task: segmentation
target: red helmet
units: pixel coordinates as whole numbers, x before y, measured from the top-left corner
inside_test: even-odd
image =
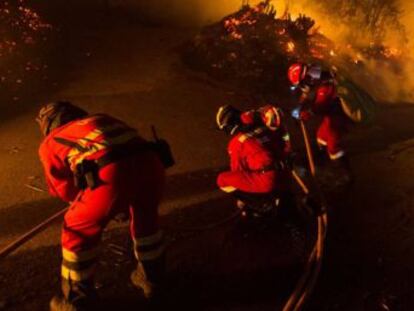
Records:
[[[291,65],[288,70],[288,78],[292,85],[298,85],[302,82],[306,75],[307,71],[307,65],[300,63],[296,63],[292,65]]]

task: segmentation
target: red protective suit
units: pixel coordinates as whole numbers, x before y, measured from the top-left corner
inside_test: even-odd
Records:
[[[228,151],[230,158],[230,164],[231,170],[220,174],[217,179],[218,186],[225,192],[231,192],[237,190],[250,193],[269,193],[277,191],[283,192],[288,189],[289,179],[289,172],[284,168],[279,167],[282,159],[280,156],[284,151],[284,141],[278,132],[271,131],[265,127],[260,127],[248,133],[237,133],[231,140],[228,146]]]
[[[59,127],[54,130],[45,138],[40,147],[39,151],[50,193],[54,196],[60,197],[63,201],[71,202],[71,206],[65,216],[62,234],[62,248],[63,252],[62,277],[71,282],[80,282],[89,280],[93,277],[98,251],[98,246],[103,229],[114,215],[120,212],[130,212],[131,235],[134,241],[137,258],[142,261],[154,259],[162,253],[162,237],[158,227],[158,215],[157,208],[160,201],[165,179],[163,166],[157,155],[149,149],[143,149],[135,154],[123,157],[100,168],[99,173],[100,184],[97,188],[81,190],[75,186],[73,173],[76,166],[84,159],[98,159],[105,155],[112,150],[126,146],[139,146],[146,142],[137,135],[136,131],[118,120],[106,115],[95,115],[80,120],[76,120]]]
[[[319,145],[326,147],[330,158],[334,160],[338,159],[344,156],[345,154],[342,144],[343,137],[347,130],[347,125],[348,121],[346,115],[344,114],[340,105],[336,90],[335,84],[331,81],[326,81],[312,87],[303,93],[300,100],[302,104],[309,106],[311,112],[322,117],[322,121],[317,131],[317,141]]]

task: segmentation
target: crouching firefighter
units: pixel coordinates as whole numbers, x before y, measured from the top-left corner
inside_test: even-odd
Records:
[[[40,146],[39,153],[44,170],[50,194],[70,203],[70,207],[64,218],[61,241],[62,247],[62,258],[61,275],[62,295],[54,297],[50,304],[50,310],[82,310],[90,308],[95,303],[94,278],[102,232],[110,220],[119,213],[130,213],[130,232],[134,245],[134,251],[138,264],[131,276],[132,283],[149,298],[158,292],[164,273],[164,249],[163,236],[158,226],[158,207],[163,191],[165,179],[165,168],[173,164],[168,144],[163,140],[149,142],[140,137],[135,130],[119,120],[104,114],[89,115],[86,111],[68,102],[55,102],[42,107],[37,118],[41,131],[45,137]]]
[[[230,170],[218,174],[217,185],[225,192],[233,194],[238,200],[237,205],[243,210],[243,214],[257,217],[269,215],[279,212],[284,212],[292,206],[293,202],[291,191],[291,174],[290,169],[282,157],[285,141],[281,139],[275,139],[274,135],[278,133],[264,126],[253,126],[242,121],[242,113],[231,105],[227,105],[219,108],[216,118],[218,128],[232,137],[228,145],[228,152],[230,159]]]

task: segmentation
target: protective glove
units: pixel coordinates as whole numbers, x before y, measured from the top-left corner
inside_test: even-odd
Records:
[[[292,110],[291,115],[294,119],[299,120],[306,121],[310,119],[312,115],[311,111],[307,109],[302,109],[304,108],[300,106]]]
[[[300,120],[307,121],[311,118],[312,114],[309,110],[301,110],[300,113]]]

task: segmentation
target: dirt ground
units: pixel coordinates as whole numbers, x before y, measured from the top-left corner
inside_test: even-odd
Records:
[[[19,101],[11,103],[6,89],[2,91],[0,136],[0,248],[65,205],[28,186],[44,187],[37,149],[41,139],[34,117],[41,101],[57,99],[68,99],[93,112],[105,112],[125,120],[146,137],[150,137],[150,126],[154,123],[160,135],[170,140],[178,164],[169,171],[167,192],[161,208],[162,223],[168,239],[168,275],[169,292],[159,309],[208,310],[278,310],[294,284],[313,239],[312,224],[305,228],[296,228],[294,224],[277,221],[248,231],[236,218],[209,230],[208,226],[234,214],[233,203],[215,188],[215,177],[219,169],[227,165],[226,144],[228,138],[215,129],[214,116],[216,109],[224,103],[235,103],[241,108],[251,107],[244,90],[236,90],[185,68],[179,57],[179,47],[198,30],[192,29],[179,29],[139,23],[129,17],[99,11],[85,19],[68,11],[58,37],[43,54],[51,63],[47,82],[34,81],[22,88]],[[347,143],[357,181],[350,190],[329,193],[330,217],[326,251],[321,276],[307,310],[413,310],[414,279],[413,216],[414,182],[410,175],[414,168],[414,107],[408,103],[379,103],[376,122],[369,126],[355,126],[350,133]],[[47,310],[48,301],[58,288],[60,223],[57,223],[0,263],[0,310]],[[125,225],[111,224],[104,236],[98,287],[107,309],[147,308],[129,283],[129,273],[134,264]],[[290,128],[294,134],[294,144],[299,150],[303,146],[294,123]],[[55,22],[62,22],[61,16],[54,14]],[[195,226],[205,230],[194,230]]]

